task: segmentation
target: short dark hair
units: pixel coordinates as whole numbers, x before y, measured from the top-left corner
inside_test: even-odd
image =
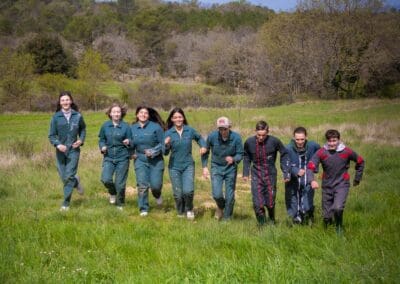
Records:
[[[340,134],[338,130],[332,129],[330,129],[326,131],[325,136],[326,140],[328,140],[332,138],[335,138],[340,139]]]
[[[305,128],[301,126],[297,127],[294,129],[293,135],[295,135],[297,132],[297,134],[301,134],[301,133],[305,135],[306,136],[307,136],[307,132],[306,128]]]
[[[120,103],[116,102],[115,102],[107,109],[106,114],[111,120],[111,115],[110,115],[112,108],[117,107],[119,107],[121,110],[121,121],[124,118],[127,112],[127,108],[126,106],[122,106]]]
[[[256,124],[256,131],[261,130],[267,130],[267,131],[269,130],[269,126],[268,123],[262,120],[260,122],[259,120]]]

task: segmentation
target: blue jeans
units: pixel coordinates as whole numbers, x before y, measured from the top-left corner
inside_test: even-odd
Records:
[[[129,159],[126,159],[116,162],[105,160],[103,162],[101,180],[107,189],[110,195],[117,195],[116,201],[116,205],[119,206],[123,205],[125,202],[125,195],[126,181],[128,176],[129,164]]]
[[[224,173],[217,168],[212,167],[211,170],[212,195],[216,203],[219,208],[224,210],[224,219],[229,219],[232,217],[235,200],[235,191],[237,171],[236,168],[232,168],[225,172]],[[223,185],[225,182],[225,197],[223,191]]]
[[[170,179],[172,184],[173,194],[175,201],[178,214],[182,214],[188,211],[193,211],[194,186],[194,180],[195,168],[193,163],[184,169],[170,168],[169,171]]]
[[[139,166],[135,168],[136,177],[138,190],[138,205],[140,211],[149,211],[148,192],[150,188],[153,196],[157,199],[161,196],[162,185],[163,179],[163,173],[164,169],[162,168],[154,167],[150,164],[144,164],[144,163]]]
[[[308,183],[305,187],[303,183],[299,189],[299,184],[295,184],[295,186],[286,186],[285,191],[285,198],[287,210],[288,215],[295,218],[298,214],[310,212],[314,210],[314,191]]]
[[[57,167],[59,175],[63,182],[64,200],[62,204],[64,206],[69,206],[71,199],[73,188],[77,186],[77,181],[76,177],[78,165],[80,154],[80,149],[75,149],[67,152],[68,153],[63,153],[57,150],[56,155]]]

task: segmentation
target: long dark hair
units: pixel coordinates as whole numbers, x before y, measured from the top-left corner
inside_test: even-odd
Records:
[[[74,111],[79,111],[79,107],[75,104],[70,91],[61,91],[59,95],[56,110],[56,112],[60,111],[62,107],[61,106],[60,101],[61,97],[66,96],[68,96],[70,99],[72,103],[71,104],[71,109],[76,110]]]
[[[149,114],[149,118],[148,120],[156,123],[160,125],[163,130],[165,130],[165,123],[162,119],[158,112],[153,108],[152,108],[145,106],[139,106],[136,108],[135,117],[136,118],[135,122],[139,122],[138,121],[137,115],[141,109],[145,109],[147,110]]]
[[[188,125],[188,123],[185,115],[183,110],[181,108],[177,107],[176,107],[170,113],[167,119],[167,128],[169,129],[173,127],[174,125],[173,121],[172,123],[172,118],[175,113],[179,113],[183,116],[184,120],[183,123],[184,125]]]

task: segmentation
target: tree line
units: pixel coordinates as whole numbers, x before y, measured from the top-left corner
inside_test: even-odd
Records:
[[[229,94],[245,96],[244,104],[261,106],[292,102],[304,97],[313,97],[334,99],[376,96],[397,97],[400,91],[400,16],[399,10],[385,8],[385,2],[377,0],[309,0],[299,1],[296,11],[291,13],[275,13],[268,8],[255,6],[243,1],[202,8],[198,1],[185,1],[181,4],[158,1],[122,0],[107,3],[84,0],[18,0],[14,1],[3,1],[0,5],[0,59],[1,110],[18,100],[17,106],[35,110],[49,106],[40,106],[60,88],[73,87],[84,101],[85,108],[99,109],[109,101],[96,87],[101,80],[115,78],[134,69],[151,70],[150,75],[176,79],[199,80],[208,84],[224,88]],[[168,96],[167,92],[151,91],[157,88],[145,87],[150,96]]]

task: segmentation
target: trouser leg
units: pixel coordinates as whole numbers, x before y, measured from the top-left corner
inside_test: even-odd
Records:
[[[225,202],[224,219],[229,219],[232,217],[234,208],[235,201],[235,197],[236,177],[236,170],[235,170],[225,175]]]
[[[79,151],[71,151],[66,154],[57,151],[57,167],[61,178],[63,182],[63,186],[64,196],[63,206],[69,206],[73,190],[73,188],[77,185],[77,181],[76,177],[79,159],[80,153]]]
[[[117,192],[116,191],[115,185],[113,179],[113,177],[116,167],[114,163],[110,161],[104,160],[103,162],[102,169],[101,180],[104,185],[108,190],[108,193],[111,195],[116,195]]]
[[[123,205],[125,202],[125,197],[126,183],[128,175],[129,169],[129,161],[127,158],[126,160],[120,161],[116,164],[115,173],[115,188],[117,195],[116,201],[116,205],[119,206]]]
[[[179,170],[170,168],[169,171],[170,178],[172,185],[173,194],[175,202],[177,213],[180,215],[184,214],[184,208],[183,191],[182,176],[182,172]]]
[[[194,165],[190,165],[183,171],[182,176],[183,196],[184,204],[184,208],[185,212],[189,211],[193,211],[194,188],[194,178],[195,170]]]

